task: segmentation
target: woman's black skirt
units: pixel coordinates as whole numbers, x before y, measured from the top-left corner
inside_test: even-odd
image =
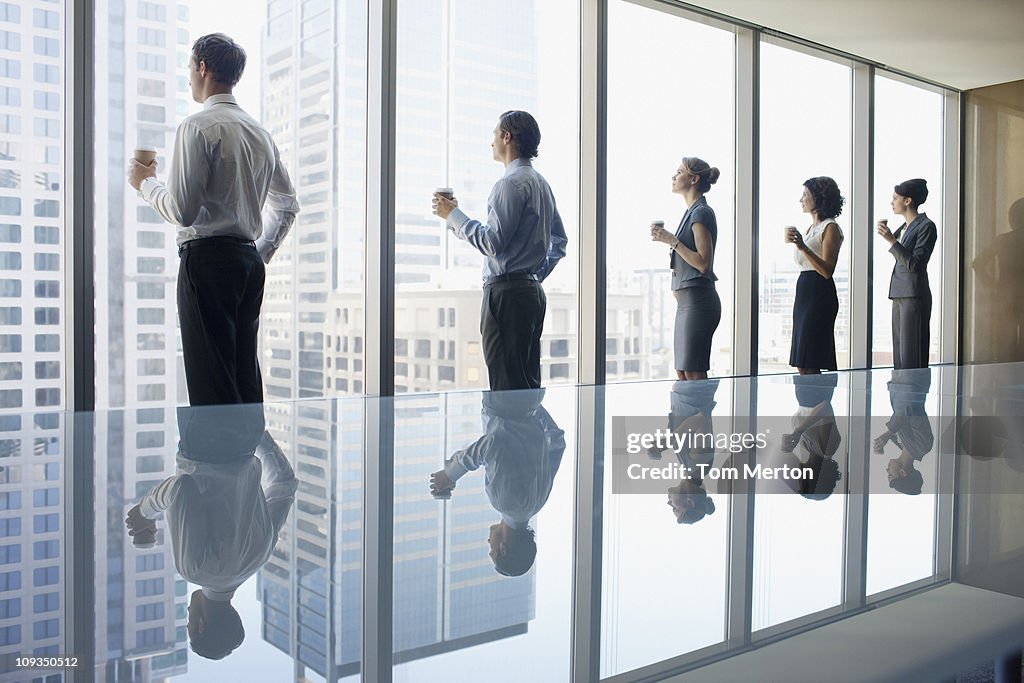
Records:
[[[834,280],[823,277],[815,271],[802,271],[798,280],[793,312],[793,328],[790,361],[791,367],[824,370],[837,370],[837,365],[834,329],[839,307],[838,297]]]

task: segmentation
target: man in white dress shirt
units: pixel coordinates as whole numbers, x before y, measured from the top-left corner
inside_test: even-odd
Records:
[[[257,359],[257,336],[265,279],[264,263],[268,263],[289,231],[299,209],[295,191],[270,133],[239,107],[232,93],[245,68],[246,52],[229,37],[218,33],[201,37],[194,43],[188,70],[193,99],[203,104],[203,110],[186,118],[178,128],[167,184],[156,179],[156,162],[146,166],[132,159],[128,181],[166,221],[178,226],[177,241],[180,259],[177,294],[187,386],[191,405],[261,402],[263,398],[262,380]]]

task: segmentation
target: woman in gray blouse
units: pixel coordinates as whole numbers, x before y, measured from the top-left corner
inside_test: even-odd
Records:
[[[672,290],[677,302],[674,336],[674,365],[679,380],[707,379],[713,335],[721,320],[721,302],[714,285],[717,278],[713,271],[714,252],[717,240],[717,224],[714,211],[707,204],[704,195],[719,178],[720,171],[703,160],[695,157],[684,157],[672,179],[672,191],[683,196],[688,206],[675,233],[667,231],[661,224],[651,224],[651,239],[671,246]]]

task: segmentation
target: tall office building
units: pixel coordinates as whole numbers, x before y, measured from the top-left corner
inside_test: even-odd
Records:
[[[156,146],[166,159],[177,120],[185,113],[186,84],[181,69],[188,50],[187,6],[174,1],[97,0],[96,63],[104,66],[96,78],[96,185],[97,397],[99,406],[143,405],[180,396],[173,285],[173,236],[126,186],[125,172],[128,155],[137,142]],[[62,267],[65,229],[64,184],[65,1],[0,2],[0,408],[27,408],[63,405],[63,302],[66,267]],[[61,502],[60,415],[41,413],[31,416],[3,416],[2,452],[0,529],[5,539],[0,585],[9,590],[33,586],[31,601],[0,598],[0,645],[17,645],[16,652],[57,653],[60,640],[62,536],[58,512]],[[106,576],[97,648],[112,661],[96,680],[148,680],[179,672],[185,653],[177,632],[183,621],[175,607],[175,580],[167,546],[153,551],[136,567],[136,554],[124,541],[120,518],[107,521],[107,499],[101,496],[99,545],[98,576]],[[107,454],[96,477],[126,502],[136,496],[147,477],[158,475],[167,458],[145,454],[147,448],[173,442],[161,420],[155,426],[149,410],[103,415],[96,431],[97,444]],[[119,569],[129,567],[132,578],[123,580]]]
[[[98,681],[151,681],[186,671],[185,583],[176,577],[169,541],[145,552],[133,547],[124,530],[122,513],[173,470],[177,435],[174,410],[166,405],[187,400],[178,330],[175,291],[177,264],[175,233],[126,183],[126,169],[135,145],[155,146],[164,169],[170,158],[177,125],[186,114],[190,97],[186,70],[190,47],[188,4],[179,0],[97,0],[96,7],[96,88],[95,114],[96,386],[97,407],[131,409],[98,413],[95,434],[97,448],[107,456],[97,461],[96,482],[107,489],[97,491],[97,604],[105,607],[98,612],[97,654],[106,665],[94,673]]]
[[[447,233],[429,208],[431,190],[445,181],[460,188],[461,205],[472,214],[482,214],[491,183],[500,176],[500,167],[489,157],[489,134],[500,112],[510,107],[536,110],[539,59],[533,3],[522,4],[503,31],[494,32],[479,4],[463,0],[435,3],[403,2],[399,9],[397,165],[396,172],[396,385],[398,392],[487,386],[478,329],[482,256]],[[288,241],[269,266],[261,338],[267,399],[362,393],[363,379],[366,80],[365,4],[348,0],[269,0],[263,48],[262,115],[290,169],[302,209]],[[569,381],[575,365],[576,338],[575,302],[569,294],[550,290],[544,350],[544,381]]]
[[[0,408],[59,407],[62,403],[62,292],[64,272],[62,261],[63,210],[64,3],[34,1],[0,2]]]
[[[187,671],[188,647],[186,635],[187,608],[187,583],[176,574],[172,547],[165,522],[159,522],[160,540],[154,548],[145,549],[135,548],[127,534],[124,522],[125,513],[154,487],[174,473],[177,441],[176,410],[168,407],[150,408],[96,413],[95,434],[97,444],[109,444],[102,456],[95,459],[96,581],[96,654],[98,666],[91,678],[99,683],[159,681]]]
[[[186,70],[189,57],[188,4],[174,0],[98,0],[96,4],[96,63],[105,67],[96,73],[96,204],[95,208],[96,290],[96,396],[98,407],[141,406],[187,400],[178,338],[175,287],[177,264],[174,231],[126,183],[126,171],[132,150],[138,144],[154,146],[166,168],[177,124],[186,114],[190,97]]]
[[[64,543],[62,454],[64,427],[61,413],[41,413],[0,415],[0,654],[8,655],[26,654],[53,655],[61,653],[64,600],[63,591]],[[0,680],[15,680],[6,673]]]

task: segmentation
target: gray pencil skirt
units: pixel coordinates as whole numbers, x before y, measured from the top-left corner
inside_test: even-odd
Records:
[[[689,287],[673,291],[677,304],[674,333],[674,365],[677,370],[693,372],[707,372],[710,368],[710,358],[713,336],[720,322],[722,310],[719,296],[715,288]]]

